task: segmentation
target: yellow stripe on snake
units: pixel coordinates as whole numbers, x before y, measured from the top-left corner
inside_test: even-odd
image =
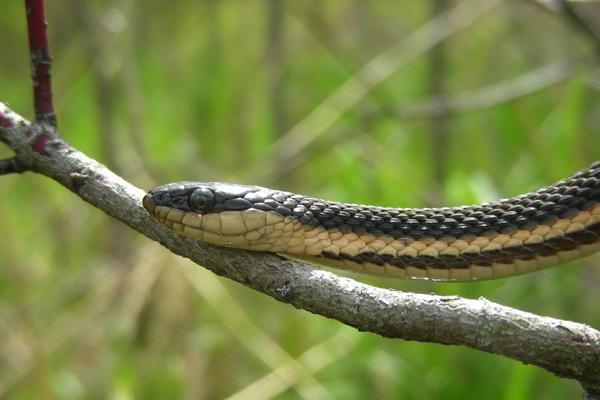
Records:
[[[180,234],[213,244],[255,251],[272,252],[317,263],[376,275],[449,281],[478,280],[509,276],[533,271],[587,255],[600,250],[600,161],[570,177],[536,191],[511,198],[472,206],[433,208],[389,208],[333,202],[263,187],[221,183],[181,182],[164,185],[153,189],[144,197],[143,204],[147,211],[160,222]]]

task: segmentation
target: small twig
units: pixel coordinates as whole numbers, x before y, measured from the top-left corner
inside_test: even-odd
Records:
[[[27,171],[28,169],[20,163],[18,161],[15,157],[7,159],[0,159],[0,175],[5,175],[13,173],[21,173]]]
[[[48,45],[47,30],[47,23],[45,19],[43,0],[25,0],[31,61],[35,113],[37,122],[44,122],[56,127],[56,119],[52,99],[51,76],[51,58]]]

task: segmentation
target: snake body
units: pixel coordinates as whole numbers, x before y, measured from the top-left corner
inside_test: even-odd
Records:
[[[256,251],[273,252],[318,263],[377,275],[450,281],[480,280],[520,274],[555,265],[600,250],[600,161],[568,178],[530,193],[479,205],[437,208],[390,208],[333,202],[263,187],[221,183],[181,182],[155,187],[144,197],[143,204],[147,211],[159,221],[180,234],[213,244]]]

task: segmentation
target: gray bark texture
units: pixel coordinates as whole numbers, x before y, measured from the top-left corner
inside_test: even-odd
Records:
[[[587,399],[600,399],[600,332],[586,325],[532,314],[493,303],[482,298],[474,300],[457,297],[409,293],[374,287],[315,268],[307,264],[273,255],[217,247],[180,236],[159,224],[141,207],[141,200],[145,192],[129,183],[101,164],[70,146],[48,125],[31,123],[13,112],[4,104],[0,102],[0,139],[16,153],[12,160],[18,167],[18,172],[25,170],[40,173],[58,182],[89,203],[179,255],[187,258],[219,275],[229,278],[297,308],[337,320],[360,330],[391,338],[464,346],[508,357],[543,368],[561,377],[577,380],[585,390]]]

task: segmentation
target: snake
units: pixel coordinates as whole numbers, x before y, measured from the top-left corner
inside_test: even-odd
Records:
[[[263,187],[228,183],[185,181],[158,186],[148,192],[142,200],[143,206],[152,217],[178,234],[215,245],[254,251],[276,253],[288,258],[305,260],[315,264],[382,276],[440,281],[470,281],[504,277],[531,272],[585,256],[600,250],[600,160],[569,177],[530,193],[476,205],[434,208],[393,208],[337,202]]]

